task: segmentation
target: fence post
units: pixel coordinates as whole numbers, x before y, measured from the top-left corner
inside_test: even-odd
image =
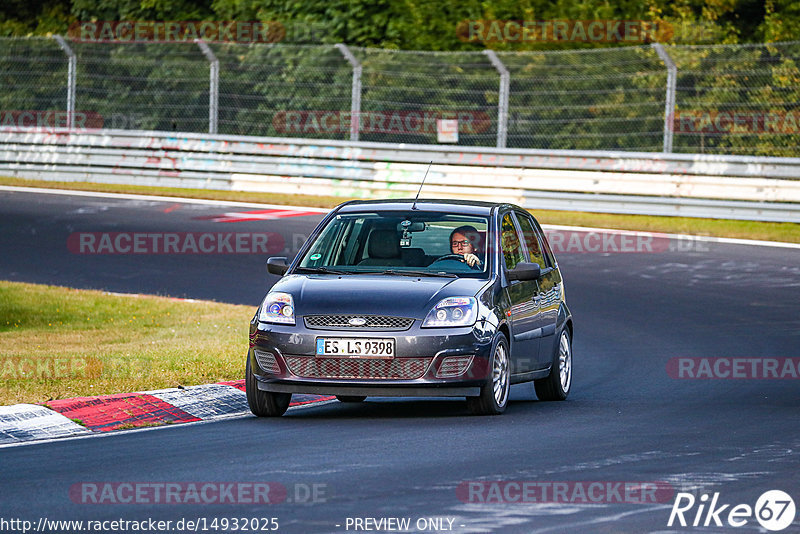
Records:
[[[674,62],[667,52],[660,43],[653,43],[652,45],[659,57],[664,63],[668,70],[667,75],[666,97],[664,117],[664,128],[663,153],[671,153],[673,150],[673,138],[674,128],[673,123],[675,107],[677,68]]]
[[[210,66],[209,93],[209,134],[217,134],[218,116],[219,71],[219,63],[218,59],[213,52],[204,41],[197,39],[195,41],[209,62]]]
[[[335,45],[336,47],[353,68],[352,81],[351,106],[350,135],[350,141],[359,141],[360,112],[361,108],[361,83],[362,67],[359,61],[345,44],[340,43]]]
[[[509,72],[493,50],[485,49],[484,52],[500,75],[500,81],[498,107],[498,113],[497,148],[506,148],[509,99],[510,76]]]
[[[70,130],[74,129],[75,121],[76,78],[76,56],[74,52],[61,35],[53,35],[54,38],[68,57],[67,105],[67,111],[68,127]]]

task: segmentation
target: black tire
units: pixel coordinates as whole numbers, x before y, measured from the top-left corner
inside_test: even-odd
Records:
[[[279,393],[262,391],[257,388],[257,381],[251,369],[250,357],[248,354],[246,366],[246,395],[249,407],[253,414],[260,417],[278,417],[284,414],[288,408],[292,397],[292,393]]]
[[[550,373],[546,378],[534,380],[534,387],[538,398],[543,401],[562,401],[566,399],[570,391],[572,382],[572,355],[571,338],[569,330],[565,326],[560,333],[558,339],[554,352]]]
[[[470,412],[475,415],[499,415],[505,411],[508,401],[510,390],[510,355],[506,338],[503,333],[498,333],[495,338],[492,349],[489,365],[490,371],[489,381],[481,388],[480,395],[476,397],[467,397],[467,406]],[[495,384],[498,388],[498,393],[495,392]]]
[[[340,402],[345,403],[359,403],[364,401],[368,397],[364,396],[356,396],[340,395],[335,396]]]

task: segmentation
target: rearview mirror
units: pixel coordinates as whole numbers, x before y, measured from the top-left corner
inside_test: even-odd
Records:
[[[541,268],[538,263],[520,262],[511,270],[508,273],[509,280],[518,280],[522,281],[533,280],[537,280],[541,274]]]
[[[270,257],[267,261],[267,271],[271,274],[282,276],[287,272],[288,268],[287,261],[287,257]]]
[[[421,221],[409,222],[411,221],[403,221],[397,225],[397,231],[400,232],[405,230],[409,232],[423,232],[426,228],[426,223]],[[405,225],[402,223],[406,223]]]

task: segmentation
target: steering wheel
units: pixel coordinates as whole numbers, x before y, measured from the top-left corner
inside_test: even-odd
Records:
[[[435,263],[441,261],[453,260],[454,261],[459,261],[463,263],[465,262],[464,256],[460,254],[454,254],[450,253],[452,254],[447,254],[436,259],[433,263]]]

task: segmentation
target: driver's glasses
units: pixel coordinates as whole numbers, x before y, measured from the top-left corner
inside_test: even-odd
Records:
[[[466,247],[470,245],[470,241],[468,240],[463,240],[461,241],[451,241],[451,246],[455,248],[456,247]]]

